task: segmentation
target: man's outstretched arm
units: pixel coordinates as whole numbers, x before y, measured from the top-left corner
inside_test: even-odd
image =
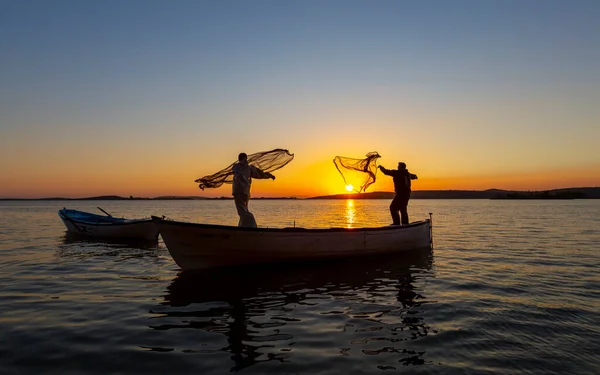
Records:
[[[258,168],[253,166],[250,166],[251,173],[251,177],[253,178],[260,179],[266,179],[270,178],[274,180],[275,180],[275,176],[269,172],[265,172]]]
[[[382,172],[384,174],[390,176],[392,175],[392,171],[387,169],[382,166],[378,166],[378,167]]]

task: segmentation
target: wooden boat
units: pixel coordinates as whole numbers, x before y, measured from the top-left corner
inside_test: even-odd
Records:
[[[429,249],[432,245],[431,218],[402,226],[391,226],[367,228],[334,228],[318,229],[296,228],[250,228],[180,222],[152,216],[164,242],[175,262],[184,270],[211,268],[215,267],[274,262],[285,262],[328,259],[358,256],[392,254],[418,249]]]
[[[58,213],[69,233],[87,237],[110,239],[151,240],[157,241],[158,237],[158,229],[151,218],[137,219],[116,218],[109,214],[105,215],[99,215],[87,212],[63,208]]]

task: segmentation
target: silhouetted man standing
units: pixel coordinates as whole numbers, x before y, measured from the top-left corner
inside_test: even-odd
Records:
[[[274,180],[275,176],[269,172],[264,172],[260,169],[252,165],[248,165],[247,154],[245,153],[240,153],[238,157],[238,162],[232,166],[233,176],[232,195],[233,195],[237,211],[240,218],[238,226],[247,227],[257,227],[255,219],[253,215],[248,208],[248,204],[250,197],[250,191],[252,180],[252,178],[263,179],[270,178]]]
[[[411,193],[411,180],[418,179],[417,175],[409,173],[404,162],[398,162],[398,170],[389,170],[381,166],[378,167],[385,175],[392,176],[396,195],[393,199],[390,205],[390,211],[394,225],[400,225],[400,217],[397,211],[400,211],[401,217],[401,223],[405,225],[409,224],[409,220],[407,208]]]

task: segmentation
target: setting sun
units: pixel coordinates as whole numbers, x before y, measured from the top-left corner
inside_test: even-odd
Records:
[[[349,192],[353,191],[353,186],[351,184],[347,184],[349,185],[346,185],[346,190]]]

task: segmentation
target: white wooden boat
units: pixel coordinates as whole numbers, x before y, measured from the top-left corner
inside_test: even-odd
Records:
[[[173,259],[184,270],[199,269],[260,263],[317,260],[358,256],[392,254],[418,249],[430,249],[432,244],[431,219],[415,222],[408,225],[365,228],[340,228],[318,229],[296,228],[251,228],[180,222],[152,216],[152,218],[159,229],[160,234]]]
[[[87,212],[63,208],[58,213],[69,233],[87,237],[110,239],[151,240],[158,240],[158,229],[151,218],[137,219],[116,218],[110,215],[99,215]]]

